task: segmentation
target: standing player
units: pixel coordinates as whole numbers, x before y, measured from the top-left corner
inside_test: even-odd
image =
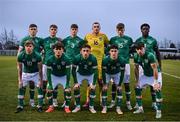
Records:
[[[41,57],[38,53],[33,50],[34,49],[34,45],[33,41],[27,40],[25,43],[25,51],[20,52],[17,58],[18,76],[19,89],[18,98],[18,106],[16,111],[14,112],[17,113],[18,113],[22,111],[24,106],[24,103],[25,87],[28,85],[29,81],[33,81],[38,90],[38,112],[42,112],[42,105],[43,101],[42,88],[41,89],[42,83],[42,64]]]
[[[48,58],[54,54],[52,47],[56,42],[60,41],[61,40],[57,37],[56,36],[58,29],[57,25],[52,24],[49,28],[50,36],[44,39],[43,47],[44,51],[43,67],[43,95],[45,99],[46,90],[47,80],[47,75],[46,77],[47,72],[47,68],[46,65]],[[53,104],[56,108],[58,106],[57,97],[57,92],[58,94],[57,89],[59,88],[55,88],[53,91]]]
[[[35,24],[31,24],[30,23],[29,28],[28,32],[29,30],[29,35],[23,38],[20,43],[19,47],[18,54],[22,51],[25,50],[24,44],[27,42],[25,41],[32,40],[34,44],[34,50],[39,53],[41,53],[42,47],[43,39],[36,36],[38,31],[37,25]],[[35,86],[33,82],[31,80],[29,83],[30,90],[29,91],[30,95],[30,99],[29,104],[33,107],[35,107],[34,96],[34,90]]]
[[[116,29],[118,36],[112,37],[110,40],[110,45],[115,44],[113,45],[117,45],[119,49],[119,53],[118,55],[125,60],[126,65],[125,68],[125,72],[124,83],[126,95],[126,104],[128,109],[131,110],[132,110],[132,107],[130,101],[130,93],[131,95],[130,87],[129,82],[130,84],[130,63],[129,65],[130,61],[130,55],[131,47],[133,43],[133,41],[131,37],[124,35],[125,27],[126,26],[122,23],[118,23],[116,27]],[[115,106],[116,89],[116,84],[112,84],[112,100],[110,106],[107,107],[111,108]]]
[[[47,64],[47,75],[48,79],[47,92],[48,90],[47,95],[49,103],[49,107],[46,111],[46,112],[50,112],[54,111],[53,100],[53,91],[58,85],[62,85],[64,90],[66,103],[65,108],[66,109],[64,109],[66,113],[70,113],[71,112],[69,108],[71,96],[71,90],[69,86],[70,78],[70,63],[69,59],[65,56],[63,52],[64,52],[64,47],[62,43],[59,42],[54,45],[53,44],[53,49],[54,53],[47,61],[46,66]]]
[[[105,57],[102,62],[102,73],[103,79],[104,85],[103,83],[102,98],[102,102],[103,108],[101,112],[103,113],[107,113],[107,104],[106,106],[107,98],[107,91],[109,83],[109,82],[112,78],[114,83],[117,87],[117,105],[116,110],[118,114],[123,114],[120,107],[121,107],[122,99],[122,89],[121,85],[123,81],[125,69],[125,66],[126,62],[119,57],[118,56],[118,47],[119,46],[113,45],[110,46],[110,50],[109,52],[110,56]]]
[[[63,39],[62,43],[63,43],[66,50],[65,51],[66,56],[68,56],[68,57],[71,61],[72,62],[76,55],[78,55],[80,52],[80,46],[82,45],[79,45],[83,42],[83,38],[82,40],[81,38],[77,36],[78,30],[78,25],[76,24],[72,24],[70,28],[70,31],[71,35],[67,37],[64,39]]]
[[[136,43],[136,52],[137,52],[134,56],[135,70],[136,78],[137,86],[135,90],[136,97],[136,101],[138,105],[137,110],[133,112],[134,114],[143,113],[142,100],[142,88],[146,87],[146,85],[152,86],[155,92],[156,96],[156,103],[157,107],[156,114],[156,118],[161,118],[161,108],[162,98],[161,94],[162,80],[162,75],[160,71],[160,69],[158,65],[157,60],[154,54],[146,50],[145,51],[144,43],[140,42],[138,43]],[[139,66],[140,64],[143,69],[143,73],[142,75],[138,75],[139,71]]]
[[[78,30],[78,25],[76,24],[72,24],[70,28],[70,31],[71,35],[67,37],[64,39],[63,38],[62,44],[63,42],[65,49],[65,53],[67,57],[68,55],[68,59],[69,57],[71,64],[76,55],[78,55],[80,52],[80,47],[83,42],[83,38],[82,40],[81,38],[77,36]],[[64,107],[65,105],[65,101],[64,104],[60,107]]]
[[[146,23],[145,23],[143,24],[142,24],[140,28],[141,28],[142,36],[136,40],[136,43],[141,42],[143,42],[145,44],[146,50],[152,53],[154,53],[154,54],[156,57],[158,61],[160,67],[161,69],[161,61],[160,54],[157,43],[156,39],[150,36],[149,35],[150,29],[150,25]],[[156,101],[155,90],[154,92],[153,87],[150,86],[151,93],[152,99],[152,108],[154,109],[158,108],[156,106]],[[140,68],[140,72],[143,72],[141,66]]]
[[[84,40],[88,42],[87,43],[91,46],[91,50],[92,54],[96,57],[98,64],[98,82],[99,86],[100,100],[101,102],[102,85],[103,87],[102,78],[102,67],[101,69],[102,64],[102,60],[104,56],[105,48],[108,45],[109,41],[106,35],[100,32],[101,26],[100,28],[100,23],[98,22],[94,22],[92,25],[92,33],[90,33],[86,35]],[[89,89],[87,89],[87,96],[86,105],[85,103],[84,107],[87,107],[89,100],[88,93],[89,95]]]
[[[74,80],[74,89],[75,103],[76,107],[75,108],[72,112],[74,113],[78,112],[81,108],[80,107],[80,85],[81,85],[83,80],[87,80],[90,87],[90,92],[89,94],[90,98],[89,109],[91,113],[96,113],[96,110],[94,108],[95,90],[97,77],[97,61],[95,57],[91,54],[91,47],[88,45],[83,45],[81,48],[81,54],[77,55],[74,60],[73,62],[73,66],[72,73]]]

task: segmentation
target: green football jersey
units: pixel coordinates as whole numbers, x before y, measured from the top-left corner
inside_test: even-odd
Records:
[[[158,64],[157,61],[157,60],[154,54],[148,51],[147,50],[143,56],[139,56],[136,52],[134,55],[134,62],[142,66],[144,73],[144,75],[149,76],[153,76],[153,70],[151,66],[151,64],[156,63],[157,63],[157,66]],[[158,72],[160,72],[160,69],[158,65],[158,67]]]
[[[17,60],[17,61],[23,64],[23,72],[26,73],[34,73],[39,71],[38,67],[38,63],[42,61],[41,57],[39,53],[34,51],[33,52],[32,54],[27,54],[25,53],[27,52],[23,51],[18,55]]]
[[[125,59],[126,63],[129,63],[130,54],[128,53],[130,53],[130,49],[133,43],[133,41],[131,37],[125,35],[123,36],[116,36],[111,38],[110,41],[110,45],[114,45],[113,44],[118,46],[119,50],[119,56],[120,56]]]
[[[126,64],[125,60],[124,60],[121,58],[120,57],[116,60],[111,59],[110,56],[107,56],[103,59],[102,64],[102,68],[106,73],[111,75],[116,74],[120,72],[125,69],[125,64]]]
[[[49,58],[48,59],[46,64],[48,69],[49,68],[50,68],[53,75],[58,76],[65,76],[66,74],[66,69],[69,68],[70,68],[70,62],[68,58],[69,57],[66,57],[63,53],[60,59],[59,57],[59,59],[54,56],[54,55]]]
[[[56,37],[52,38],[50,37],[48,37],[44,39],[43,47],[44,51],[44,58],[43,63],[46,64],[49,57],[53,55],[54,55],[54,53],[52,47],[55,43],[59,41],[60,40]]]
[[[65,53],[69,58],[71,62],[72,62],[76,55],[78,55],[80,52],[80,45],[82,41],[83,43],[83,39],[81,39],[81,38],[77,36],[74,37],[70,36],[66,37],[68,38],[63,39],[62,43],[64,44],[65,49]]]
[[[73,68],[75,66],[79,67],[78,68],[77,72],[82,75],[92,75],[94,73],[94,69],[97,69],[97,61],[95,57],[95,55],[94,57],[91,53],[87,59],[84,59],[80,53],[79,55],[77,55],[73,61]]]
[[[40,53],[42,48],[43,42],[44,40],[42,38],[36,37],[27,36],[23,38],[20,43],[20,47],[24,50],[24,45],[27,40],[32,40],[33,41],[35,46],[34,49],[36,51]]]
[[[123,58],[122,60],[122,57],[118,57],[118,59],[116,60],[111,59],[110,56],[107,56],[103,59],[102,64],[102,70],[103,82],[106,83],[106,76],[105,76],[106,74],[113,75],[119,73],[121,74],[120,78],[119,85],[122,83],[124,76],[125,66],[126,62]]]
[[[136,43],[141,42],[143,42],[145,44],[146,50],[150,52],[155,54],[154,50],[157,48],[158,48],[157,42],[156,39],[150,36],[146,37],[148,38],[141,37],[136,40]]]

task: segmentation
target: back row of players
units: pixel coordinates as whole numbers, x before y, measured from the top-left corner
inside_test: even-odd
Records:
[[[102,106],[102,113],[107,113],[107,108],[111,108],[115,106],[115,98],[116,100],[116,110],[118,114],[124,114],[121,110],[122,96],[122,91],[121,84],[124,83],[126,96],[126,104],[128,109],[132,110],[130,99],[131,94],[130,87],[130,64],[129,58],[131,53],[133,53],[133,49],[137,49],[134,55],[135,70],[135,77],[137,84],[135,88],[136,100],[136,104],[134,113],[143,113],[142,100],[142,88],[149,84],[151,89],[152,101],[152,106],[156,111],[156,118],[161,118],[161,101],[162,103],[161,93],[162,79],[160,71],[161,66],[160,55],[158,50],[157,41],[149,35],[150,26],[146,23],[141,25],[142,37],[138,38],[133,47],[133,40],[128,36],[124,35],[125,27],[123,23],[117,24],[116,29],[118,36],[112,37],[109,41],[106,35],[100,32],[100,25],[97,21],[92,24],[92,33],[87,34],[84,39],[84,40],[77,36],[78,31],[78,27],[75,23],[70,26],[71,35],[62,40],[56,36],[58,29],[57,25],[50,25],[49,32],[50,32],[50,36],[44,39],[36,37],[37,31],[37,25],[33,24],[29,25],[29,35],[22,40],[20,45],[17,58],[18,66],[19,94],[18,92],[18,106],[16,112],[17,113],[23,110],[24,103],[23,101],[25,93],[25,88],[29,83],[30,89],[30,105],[34,108],[34,87],[37,86],[38,90],[38,111],[42,112],[43,101],[47,92],[49,106],[46,112],[50,112],[54,111],[54,107],[58,107],[57,94],[58,85],[61,84],[64,89],[64,102],[63,106],[66,113],[70,113],[71,111],[69,108],[71,98],[70,77],[72,73],[74,81],[74,86],[73,86],[75,101],[75,108],[72,112],[78,112],[81,108],[80,103],[80,87],[83,80],[87,80],[89,85],[87,89],[87,99],[83,107],[89,107],[90,113],[95,113],[94,104],[96,82],[98,80],[100,96],[100,103]],[[107,91],[110,80],[112,83],[112,97],[111,104],[107,107]]]

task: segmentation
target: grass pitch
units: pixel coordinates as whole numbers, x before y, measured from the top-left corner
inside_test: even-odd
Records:
[[[102,109],[99,105],[99,92],[97,87],[96,91],[95,108],[98,112],[95,114],[91,114],[88,110],[84,109],[78,113],[74,113],[66,114],[62,109],[58,109],[51,113],[39,113],[28,105],[29,97],[28,88],[26,91],[25,102],[26,104],[23,112],[16,114],[14,112],[16,108],[17,104],[17,97],[18,89],[17,80],[16,57],[12,57],[0,56],[0,121],[12,121],[10,120],[18,121],[30,121],[37,120],[46,121],[55,120],[60,121],[58,120],[64,121],[68,120],[69,121],[73,120],[74,121],[82,121],[80,120],[87,121],[117,121],[121,120],[128,121],[151,121],[151,120],[155,121],[155,112],[151,108],[151,100],[150,89],[148,88],[143,91],[143,105],[145,113],[143,114],[133,115],[132,111],[128,111],[125,106],[125,102],[124,89],[123,92],[123,105],[122,110],[124,113],[123,115],[119,115],[115,112],[115,108],[108,110],[108,114],[101,114],[101,109]],[[179,120],[180,112],[180,106],[179,108],[180,102],[180,79],[167,75],[163,74],[163,90],[162,88],[163,95],[162,118],[158,120],[174,121]],[[180,61],[170,60],[162,60],[163,68],[163,72],[171,74],[180,77]],[[135,80],[134,82],[133,66],[131,64],[131,89],[132,93],[131,98],[132,105],[134,106],[135,102],[134,89]],[[81,88],[81,104],[85,103],[85,96],[87,84],[88,83],[84,82]],[[59,87],[58,100],[61,106],[63,100],[62,87]],[[74,97],[72,97],[71,108],[72,110],[74,107],[73,103],[74,101]],[[110,102],[111,97],[109,88],[109,93],[108,102]],[[48,107],[45,105],[44,110]]]

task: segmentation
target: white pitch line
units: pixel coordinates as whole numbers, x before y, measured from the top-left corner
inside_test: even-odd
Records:
[[[180,77],[173,75],[163,72],[162,71],[163,74],[168,75],[175,78],[180,79]]]

